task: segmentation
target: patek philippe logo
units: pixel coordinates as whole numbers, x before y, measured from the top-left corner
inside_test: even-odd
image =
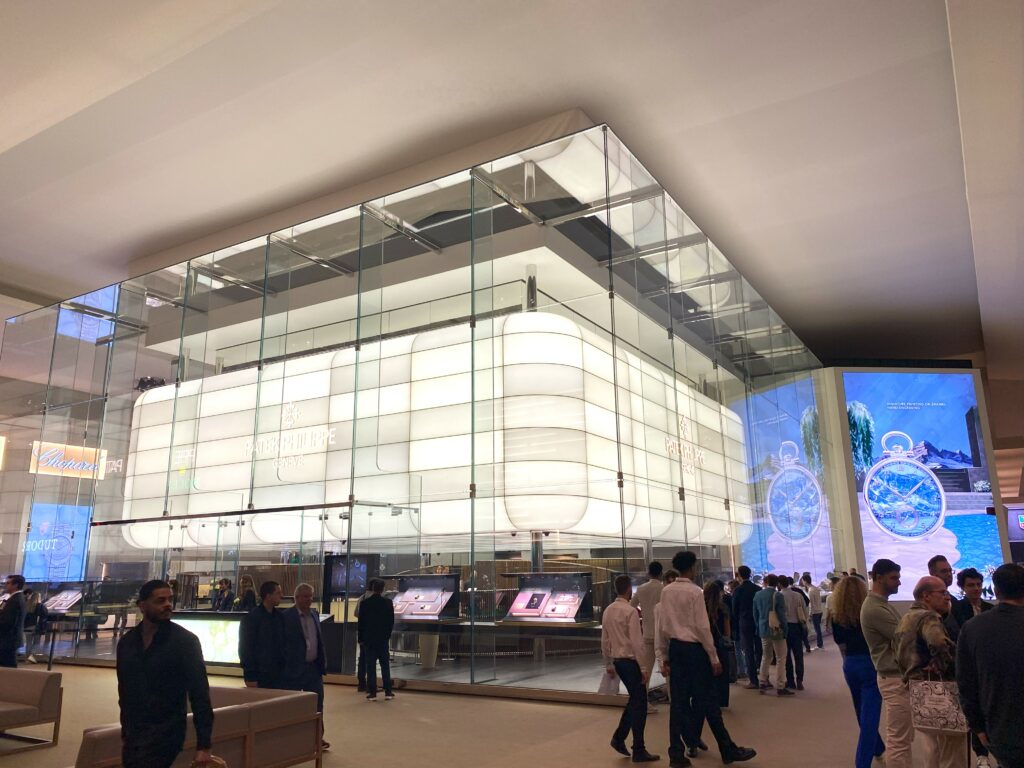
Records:
[[[290,402],[284,405],[282,413],[282,428],[287,429],[292,429],[300,419],[301,413],[299,408],[294,402]]]

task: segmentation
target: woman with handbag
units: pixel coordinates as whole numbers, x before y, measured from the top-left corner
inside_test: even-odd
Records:
[[[843,674],[851,693],[860,729],[855,758],[855,768],[870,768],[874,758],[879,757],[885,752],[885,746],[878,732],[882,705],[882,700],[877,681],[876,671],[860,623],[861,608],[867,596],[867,584],[856,577],[842,577],[833,593],[832,612],[833,638],[840,648],[843,658]]]
[[[942,579],[927,575],[919,580],[913,591],[914,603],[901,620],[894,637],[893,645],[897,662],[910,689],[911,712],[914,726],[923,738],[926,746],[926,765],[938,768],[960,768],[969,764],[970,756],[966,722],[959,704],[955,680],[955,646],[943,622],[951,608],[951,598]]]

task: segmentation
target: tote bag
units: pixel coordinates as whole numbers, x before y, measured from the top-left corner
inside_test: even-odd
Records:
[[[777,640],[786,638],[786,629],[782,627],[776,609],[776,603],[778,599],[781,599],[781,595],[776,595],[769,612],[769,626],[771,638]]]
[[[968,733],[968,726],[959,702],[957,683],[951,681],[931,680],[910,680],[909,687],[912,723],[917,730],[934,734],[954,735]]]

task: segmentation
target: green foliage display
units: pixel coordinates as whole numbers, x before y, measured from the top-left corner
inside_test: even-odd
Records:
[[[875,425],[873,417],[866,405],[858,401],[852,401],[847,404],[847,411],[854,469],[858,476],[864,475],[873,463],[873,449],[875,438]]]
[[[820,441],[820,429],[818,412],[816,406],[811,405],[804,410],[801,416],[800,425],[804,454],[806,458],[806,464],[809,470],[819,476],[822,474],[823,465]]]

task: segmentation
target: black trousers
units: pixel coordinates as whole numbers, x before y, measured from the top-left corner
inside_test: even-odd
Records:
[[[303,666],[296,672],[290,673],[283,682],[282,688],[289,690],[317,693],[317,711],[323,712],[324,691],[323,678],[319,665],[315,662],[304,662]]]
[[[4,648],[0,650],[0,667],[17,668],[17,648]]]
[[[821,625],[822,619],[822,613],[811,614],[812,621],[816,635],[816,647],[819,649],[823,648],[823,637]]]
[[[706,718],[723,757],[731,754],[736,747],[726,728],[715,696],[711,664],[707,653],[699,643],[687,642],[671,639],[669,650],[671,703],[669,729],[669,760],[682,762],[685,758],[685,744],[695,745],[699,739],[699,729]]]
[[[357,685],[360,690],[365,689],[367,676],[366,671],[366,652],[362,643],[358,643],[358,648],[357,663],[356,667]]]
[[[376,695],[377,691],[377,681],[376,668],[379,661],[383,687],[386,694],[392,694],[392,683],[390,671],[389,643],[385,641],[376,643],[364,643],[364,651],[366,658],[367,689],[369,694]]]
[[[743,658],[744,670],[747,674],[749,683],[757,684],[762,652],[762,645],[755,626],[751,623],[750,627],[740,625],[739,634],[739,649]]]
[[[647,716],[647,694],[639,664],[635,659],[615,659],[613,663],[617,674],[627,690],[629,699],[623,710],[618,726],[614,733],[614,738],[622,741],[631,730],[633,737],[632,748],[634,752],[645,752],[644,734]]]
[[[168,728],[167,724],[141,725],[132,726],[127,733],[122,729],[122,768],[170,768],[182,750],[184,743],[184,721],[178,727],[176,723]]]
[[[786,674],[787,686],[796,683],[802,683],[804,678],[803,637],[803,625],[799,623],[787,623],[787,646],[788,650],[786,662]],[[795,670],[795,682],[794,679],[794,668]]]

